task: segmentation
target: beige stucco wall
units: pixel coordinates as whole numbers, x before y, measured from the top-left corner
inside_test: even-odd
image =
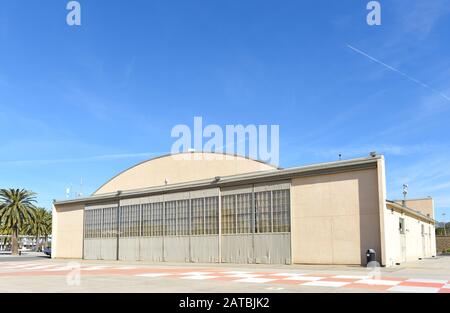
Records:
[[[70,204],[68,205],[57,205],[53,207],[53,214],[52,245],[52,258],[82,258],[83,252],[83,237],[84,205],[76,204]]]
[[[195,153],[186,153],[166,156],[158,158],[142,163],[123,172],[112,179],[100,188],[93,194],[100,194],[112,192],[159,186],[165,185],[165,180],[170,184],[213,178],[216,176],[223,176],[240,174],[260,171],[277,170],[273,166],[260,162],[242,157],[222,154],[197,152]]]
[[[434,219],[434,201],[430,196],[430,198],[406,200],[405,205],[408,207],[421,212],[425,215],[429,215],[430,217]],[[396,200],[397,203],[402,204],[402,200]]]
[[[401,263],[418,260],[420,258],[431,257],[436,255],[436,243],[434,225],[420,220],[409,215],[392,210],[388,206],[385,211],[386,235],[386,265],[391,266],[397,263]],[[399,218],[404,218],[405,222],[405,234],[401,234],[399,230]],[[422,225],[424,225],[424,234],[422,235]]]
[[[365,264],[365,251],[370,248],[376,249],[379,262],[381,249],[378,180],[377,168],[364,170],[354,171],[344,173],[292,179],[291,199],[292,211],[292,254],[294,263],[337,264]]]

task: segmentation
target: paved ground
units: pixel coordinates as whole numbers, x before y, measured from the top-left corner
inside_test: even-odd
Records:
[[[378,271],[372,271],[366,268],[342,266],[292,266],[201,264],[152,264],[140,262],[117,262],[66,260],[52,260],[39,255],[28,255],[19,257],[0,257],[0,293],[9,292],[187,292],[191,293],[200,292],[358,292],[415,292],[450,293],[450,257],[446,256],[423,260],[392,268],[383,268]]]

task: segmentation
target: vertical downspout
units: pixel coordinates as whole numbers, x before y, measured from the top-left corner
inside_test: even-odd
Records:
[[[256,263],[255,243],[256,229],[256,199],[255,190],[255,186],[253,183],[252,188],[252,226],[252,256],[253,260],[252,263]]]
[[[221,263],[222,255],[221,250],[221,238],[222,234],[221,223],[221,190],[222,189],[218,188],[218,263]]]
[[[387,252],[386,243],[385,222],[386,200],[386,185],[385,166],[384,157],[381,155],[377,161],[377,169],[378,191],[379,210],[380,226],[380,236],[381,258],[380,258],[382,266],[387,266],[387,259],[386,250]]]
[[[293,207],[292,202],[293,204],[292,197],[292,180],[291,178],[289,189],[289,213],[290,233],[289,231],[290,237],[290,251],[289,264],[294,264],[293,255],[294,257],[294,248],[293,241],[294,243],[293,228]]]
[[[116,230],[116,260],[119,261],[119,245],[120,239],[119,241],[120,235],[120,197],[121,191],[118,191],[117,194],[117,207]]]

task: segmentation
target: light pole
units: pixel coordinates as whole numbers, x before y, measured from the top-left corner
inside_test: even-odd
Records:
[[[446,226],[445,217],[446,213],[444,211],[442,214],[443,218],[444,230],[444,236],[448,235],[446,233]]]
[[[403,198],[402,205],[405,206],[406,206],[406,197],[408,193],[408,184],[403,184]]]

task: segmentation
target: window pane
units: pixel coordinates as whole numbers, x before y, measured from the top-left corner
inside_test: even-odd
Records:
[[[189,200],[178,200],[177,203],[177,235],[188,235],[190,234],[189,223],[190,225],[189,214]]]
[[[290,232],[290,207],[289,190],[276,190],[272,192],[273,198],[273,209],[272,207],[273,213],[273,232]]]
[[[127,206],[120,206],[120,237],[134,237],[140,235],[140,205],[129,205]]]
[[[169,202],[165,202],[165,235],[168,236],[175,236],[176,234],[176,201],[167,201]]]
[[[162,236],[163,234],[163,220],[164,204],[163,202],[159,202],[157,203],[153,203],[149,206],[151,206],[151,219],[150,236]]]
[[[218,234],[218,197],[208,197],[206,198],[205,199],[205,234]]]
[[[152,224],[152,205],[149,203],[142,205],[142,236],[151,236]]]
[[[253,208],[252,193],[247,193],[245,194],[237,194],[236,197],[236,233],[253,233],[252,220],[253,212],[252,208]]]
[[[204,198],[200,198],[198,199],[192,199],[191,202],[191,213],[192,219],[191,223],[192,231],[192,235],[203,235],[204,233]]]
[[[117,220],[117,208],[113,207],[109,208],[107,208],[103,209],[103,216],[102,237],[104,238],[109,238],[114,237],[116,236]]]
[[[225,234],[232,234],[236,233],[236,224],[235,195],[227,195],[222,197],[221,215],[222,233]]]
[[[256,206],[255,210],[256,214],[256,223],[255,232],[260,233],[271,232],[271,191],[265,191],[261,192],[255,193],[255,202]]]

